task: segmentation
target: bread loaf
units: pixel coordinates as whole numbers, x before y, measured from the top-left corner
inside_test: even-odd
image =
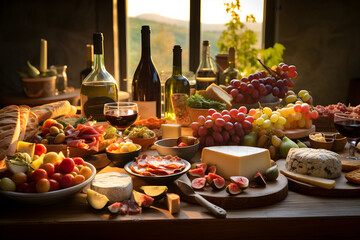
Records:
[[[20,132],[19,139],[17,140],[21,141],[24,140],[26,131],[27,124],[29,116],[30,111],[30,107],[26,105],[21,105],[20,107],[19,105],[20,111]]]
[[[25,134],[24,141],[31,142],[32,142],[33,138],[39,129],[40,128],[39,123],[40,123],[38,118],[36,114],[31,111],[29,113],[29,117],[27,123],[26,130]]]
[[[207,87],[206,92],[206,96],[210,99],[218,101],[226,104],[226,108],[229,109],[233,108],[232,107],[232,103],[231,102],[233,99],[233,97],[220,87],[214,83]]]
[[[11,105],[0,109],[0,137],[1,141],[0,142],[0,161],[4,159],[6,155],[12,155],[15,153],[20,132],[20,108],[15,105]]]
[[[57,116],[65,115],[72,111],[72,108],[70,102],[66,100],[64,101],[60,101],[43,105],[31,108],[31,112],[35,113],[38,118],[39,122],[40,122],[47,119],[54,118],[59,117]]]

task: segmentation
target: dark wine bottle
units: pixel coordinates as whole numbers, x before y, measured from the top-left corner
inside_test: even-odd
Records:
[[[233,79],[238,79],[239,72],[235,67],[235,49],[234,47],[230,47],[229,49],[228,58],[228,66],[224,71],[221,78],[220,79],[219,85],[225,85],[225,86],[229,85],[230,81]]]
[[[137,103],[139,111],[140,119],[143,119],[156,116],[156,117],[161,118],[161,85],[159,76],[154,64],[152,60],[150,48],[150,26],[142,26],[141,35],[141,43],[142,47],[141,58],[133,77],[132,86],[132,94],[133,102]]]
[[[183,93],[189,95],[190,95],[190,85],[188,79],[182,75],[182,49],[180,45],[175,45],[173,49],[173,72],[171,77],[166,80],[165,85],[165,119],[175,120],[175,113],[172,104],[171,96],[176,93]]]
[[[110,102],[114,102],[118,100],[118,87],[116,82],[114,78],[106,71],[104,63],[103,46],[103,33],[93,33],[94,49],[94,67],[90,74],[88,74],[82,83],[80,91],[81,111],[82,115],[88,118],[90,117],[98,121],[106,121],[106,119],[103,112],[104,104]]]
[[[86,68],[81,71],[80,76],[80,85],[81,85],[83,81],[86,77],[86,76],[90,74],[93,68],[94,58],[94,52],[93,45],[91,44],[87,44],[86,47]]]
[[[204,40],[203,42],[202,49],[201,60],[198,68],[195,75],[196,81],[196,90],[204,90],[213,83],[217,82],[216,81],[216,72],[213,66],[210,56],[210,44],[208,40]]]

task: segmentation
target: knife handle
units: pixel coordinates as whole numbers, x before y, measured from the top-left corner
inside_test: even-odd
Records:
[[[211,203],[200,195],[196,194],[195,195],[195,200],[201,205],[207,209],[213,214],[216,216],[221,218],[225,218],[227,214],[226,210],[218,206]]]

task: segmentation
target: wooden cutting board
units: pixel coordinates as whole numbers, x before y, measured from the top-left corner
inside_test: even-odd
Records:
[[[212,203],[221,207],[225,209],[238,209],[251,208],[269,205],[273,204],[282,200],[287,196],[288,190],[288,182],[286,177],[280,174],[276,182],[268,182],[265,187],[257,187],[259,188],[250,187],[240,194],[232,196],[227,193],[225,189],[218,191],[213,191],[211,187],[207,185],[203,190],[195,191],[199,194]],[[183,194],[176,184],[175,191],[180,195],[181,199],[188,202],[197,204],[195,198]],[[179,178],[179,179],[184,181],[191,185],[190,178],[185,174]],[[227,180],[226,185],[230,184]]]
[[[313,126],[309,129],[290,129],[284,130],[284,135],[291,139],[298,139],[302,138],[307,137],[312,133],[315,132],[315,125],[311,125]]]
[[[344,176],[344,171],[339,178],[335,179],[336,181],[335,187],[332,189],[327,189],[311,185],[294,179],[288,178],[288,184],[290,190],[304,194],[311,195],[319,196],[334,197],[351,197],[360,196],[360,185],[353,184],[348,182]],[[277,163],[280,170],[285,170],[285,160],[279,160],[275,162]]]

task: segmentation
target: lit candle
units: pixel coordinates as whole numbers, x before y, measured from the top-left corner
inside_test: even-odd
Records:
[[[47,41],[45,39],[41,39],[41,43],[40,56],[40,71],[41,73],[45,73],[47,70]]]

